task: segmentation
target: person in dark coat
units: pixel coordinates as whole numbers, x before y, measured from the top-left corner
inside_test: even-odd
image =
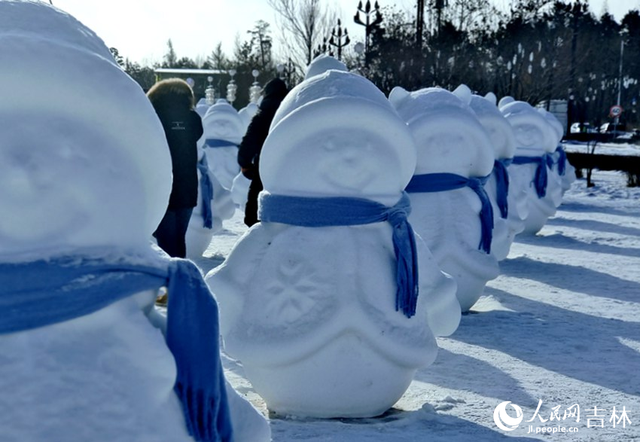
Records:
[[[283,80],[276,78],[267,83],[263,92],[263,98],[258,110],[251,121],[239,147],[238,156],[238,162],[244,176],[251,180],[245,211],[244,223],[249,227],[258,222],[257,212],[258,206],[258,194],[264,189],[259,174],[259,157],[264,142],[267,136],[271,122],[280,104],[288,92],[287,86]]]
[[[198,189],[197,161],[198,163],[197,142],[204,132],[200,116],[194,110],[194,94],[188,83],[181,79],[173,78],[158,82],[149,90],[147,94],[163,126],[169,147],[172,161],[173,183],[168,207],[164,217],[154,234],[159,246],[171,256],[184,258],[186,254],[185,236],[193,208],[197,205]]]

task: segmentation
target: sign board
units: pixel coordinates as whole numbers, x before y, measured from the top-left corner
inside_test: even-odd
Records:
[[[615,117],[619,117],[622,113],[623,112],[623,108],[619,105],[615,105],[610,108],[610,112],[609,116],[615,118]]]

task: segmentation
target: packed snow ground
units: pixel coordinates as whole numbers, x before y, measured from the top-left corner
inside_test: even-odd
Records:
[[[501,275],[488,284],[484,295],[468,315],[463,316],[459,329],[450,338],[438,338],[440,350],[435,364],[419,371],[409,389],[391,410],[381,417],[373,419],[306,419],[269,415],[264,403],[244,377],[241,365],[229,359],[224,360],[229,381],[270,419],[274,441],[399,441],[468,441],[525,440],[616,441],[640,440],[640,226],[640,189],[625,188],[626,176],[620,173],[595,171],[594,176],[595,187],[587,189],[584,180],[578,180],[565,195],[563,205],[537,236],[517,237],[508,258],[501,262]],[[246,230],[242,222],[242,212],[238,212],[213,239],[203,258],[196,261],[205,273],[222,262],[237,240]],[[502,431],[494,421],[494,408],[507,401],[507,416],[516,417],[512,403],[522,408],[523,419],[514,431]],[[544,428],[558,428],[553,434],[534,433]],[[561,420],[549,420],[554,411]],[[575,414],[576,404],[579,408],[579,421]]]

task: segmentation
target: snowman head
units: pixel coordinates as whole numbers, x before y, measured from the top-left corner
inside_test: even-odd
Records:
[[[0,1],[0,64],[11,67],[0,72],[0,198],[0,261],[27,255],[45,256],[79,248],[104,246],[131,248],[145,245],[164,214],[171,187],[171,162],[164,132],[150,103],[139,86],[114,63],[109,51],[95,34],[70,16],[43,2]]]
[[[321,54],[314,58],[311,62],[307,68],[306,74],[304,79],[306,80],[316,75],[320,75],[329,70],[349,71],[344,63],[329,55],[325,54]]]
[[[236,110],[224,99],[219,99],[216,103],[209,107],[202,120],[204,131],[204,138],[214,138],[226,140],[236,144],[240,143],[245,130],[245,126],[243,121]]]
[[[544,109],[539,109],[543,114],[554,131],[555,138],[553,138],[557,147],[564,135],[565,130],[562,124],[555,115],[549,112]]]
[[[512,127],[499,110],[496,104],[494,95],[488,95],[486,98],[478,95],[472,95],[470,102],[470,106],[476,115],[479,121],[485,129],[492,143],[496,159],[513,158],[516,146],[515,134]]]
[[[396,87],[391,93],[389,98],[409,127],[416,141],[418,152],[416,174],[441,173],[452,173],[467,177],[488,175],[493,168],[494,156],[492,144],[486,132],[475,115],[470,109],[468,103],[455,94],[440,88],[428,88],[410,93],[402,88]]]
[[[238,110],[238,114],[243,122],[243,134],[245,133],[252,119],[255,115],[259,109],[257,103],[250,102],[250,103],[239,111]]]
[[[314,76],[295,87],[283,101],[275,115],[261,153],[260,172],[265,188],[273,193],[308,196],[350,196],[374,199],[396,198],[412,177],[415,166],[416,156],[414,143],[406,126],[378,88],[365,78],[348,72],[330,70],[322,74]]]
[[[539,110],[534,108],[528,103],[521,101],[511,101],[500,108],[502,113],[509,122],[513,128],[517,144],[516,155],[534,156],[543,154],[546,152],[553,152],[557,146],[555,130],[551,127],[546,118]]]

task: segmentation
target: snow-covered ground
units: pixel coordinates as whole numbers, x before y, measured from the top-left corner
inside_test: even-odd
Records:
[[[636,144],[622,143],[597,143],[595,150],[595,154],[611,155],[640,156],[640,145]],[[570,141],[566,141],[562,143],[567,152],[586,153],[590,153],[591,146],[584,142]]]
[[[376,419],[303,419],[270,415],[263,402],[244,377],[241,365],[229,359],[224,360],[228,380],[270,419],[274,441],[431,441],[561,440],[580,441],[627,441],[640,439],[640,188],[625,188],[626,176],[620,173],[594,171],[595,187],[587,189],[584,180],[577,180],[566,194],[563,205],[537,236],[516,238],[508,258],[501,263],[501,276],[489,282],[485,294],[468,315],[463,316],[459,329],[450,338],[438,338],[440,350],[435,364],[419,371],[409,389],[390,411]],[[225,229],[215,235],[204,257],[196,262],[205,272],[220,264],[245,230],[240,211],[225,224]],[[521,423],[512,431],[501,430],[493,419],[496,406],[509,401],[500,423],[508,425],[510,417],[518,422],[515,405],[522,410]],[[542,434],[543,428],[557,433]]]

